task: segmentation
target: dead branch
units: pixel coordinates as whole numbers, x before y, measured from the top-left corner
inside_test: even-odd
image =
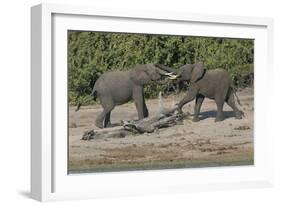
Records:
[[[175,106],[169,109],[168,108],[164,108],[162,100],[161,93],[159,95],[159,110],[157,116],[150,117],[135,121],[134,120],[128,121],[122,121],[122,126],[120,126],[95,130],[86,131],[82,136],[82,140],[88,140],[102,138],[122,138],[127,135],[132,134],[151,133],[161,128],[173,126],[177,124],[181,124],[182,120],[190,114],[179,114],[177,111],[177,107]]]

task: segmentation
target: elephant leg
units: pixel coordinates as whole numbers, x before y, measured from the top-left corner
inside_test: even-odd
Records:
[[[142,119],[148,116],[145,115],[148,115],[148,111],[146,106],[145,103],[143,93],[143,88],[141,87],[136,87],[135,89],[134,87],[133,94],[133,99],[135,103],[138,114],[138,119]]]
[[[112,111],[109,112],[105,115],[104,126],[106,128],[111,126],[110,118],[111,112]]]
[[[97,119],[96,117],[95,125],[99,128],[103,128],[104,127],[103,123],[105,116],[107,112],[105,109],[98,115]]]
[[[224,101],[224,97],[223,99],[220,95],[219,97],[217,97],[216,96],[215,101],[217,105],[217,113],[216,117],[215,122],[218,122],[224,120],[223,109]]]
[[[195,122],[199,121],[198,115],[200,114],[200,109],[205,97],[202,95],[198,94],[196,97],[196,101],[194,110],[194,114],[193,121]]]
[[[96,118],[95,125],[100,128],[102,128],[107,127],[107,126],[110,121],[110,113],[114,108],[114,104],[111,97],[101,97],[100,100],[104,110],[100,113],[100,115]]]
[[[144,118],[148,117],[149,115],[149,113],[144,99],[143,101],[143,112]]]
[[[235,118],[238,119],[242,119],[242,117],[244,113],[237,108],[235,102],[234,93],[231,91],[229,96],[226,101],[227,104],[232,108],[235,113]]]
[[[228,87],[225,86],[225,88],[222,84],[223,87],[219,88],[216,93],[215,97],[215,101],[217,105],[217,113],[216,117],[215,122],[223,121],[224,119],[223,109],[224,103],[227,97],[228,91],[229,91]]]
[[[195,98],[197,94],[197,90],[192,88],[192,86],[189,91],[185,97],[179,102],[178,106],[178,110],[181,114],[182,112],[182,107],[186,104],[194,99],[195,99]]]
[[[144,115],[148,115],[148,111],[144,109],[144,106],[142,102],[140,101],[135,101],[135,105],[138,113],[138,119],[141,120],[139,119],[144,119],[146,117],[148,117]]]

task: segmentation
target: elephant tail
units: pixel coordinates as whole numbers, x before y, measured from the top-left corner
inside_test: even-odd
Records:
[[[236,93],[236,91],[234,91],[234,94],[236,98],[239,105],[242,106],[242,105],[239,98],[238,97]]]
[[[237,102],[241,107],[242,105],[239,98],[238,97],[236,93],[237,89],[233,86],[231,86],[232,89],[235,96],[237,100]]]
[[[86,101],[88,101],[94,99],[95,101],[96,97],[96,91],[95,87],[94,87],[90,95],[88,97],[87,95]],[[77,96],[76,101],[78,102],[77,105],[75,112],[76,110],[76,112],[79,111],[80,107],[82,106],[82,102],[78,100],[79,96]]]

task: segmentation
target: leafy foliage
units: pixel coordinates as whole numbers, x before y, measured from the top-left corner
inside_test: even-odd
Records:
[[[253,73],[254,44],[254,40],[244,39],[216,38],[210,37],[175,36],[163,35],[136,34],[118,33],[92,32],[78,31],[68,31],[68,62],[69,102],[75,104],[78,100],[83,103],[89,103],[87,96],[90,94],[94,84],[98,77],[105,72],[111,70],[127,70],[133,68],[136,64],[156,63],[160,63],[176,69],[185,64],[197,61],[203,61],[208,69],[223,68],[229,71],[237,86],[247,86],[248,82],[242,79]],[[153,84],[145,86],[145,94],[146,98],[155,97],[159,91],[165,89],[166,85],[161,86]]]

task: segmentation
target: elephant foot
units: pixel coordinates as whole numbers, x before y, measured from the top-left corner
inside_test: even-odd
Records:
[[[242,119],[243,115],[244,117],[244,112],[243,111],[239,111],[235,113],[235,119]]]
[[[215,122],[219,122],[224,120],[224,119],[223,115],[220,115],[216,117]]]
[[[110,123],[108,123],[103,127],[105,128],[109,128],[115,126],[109,122]]]
[[[191,120],[194,122],[197,122],[201,120],[197,117],[195,117]]]
[[[96,120],[95,124],[98,128],[102,129],[103,127],[103,123],[101,122],[97,122]]]

